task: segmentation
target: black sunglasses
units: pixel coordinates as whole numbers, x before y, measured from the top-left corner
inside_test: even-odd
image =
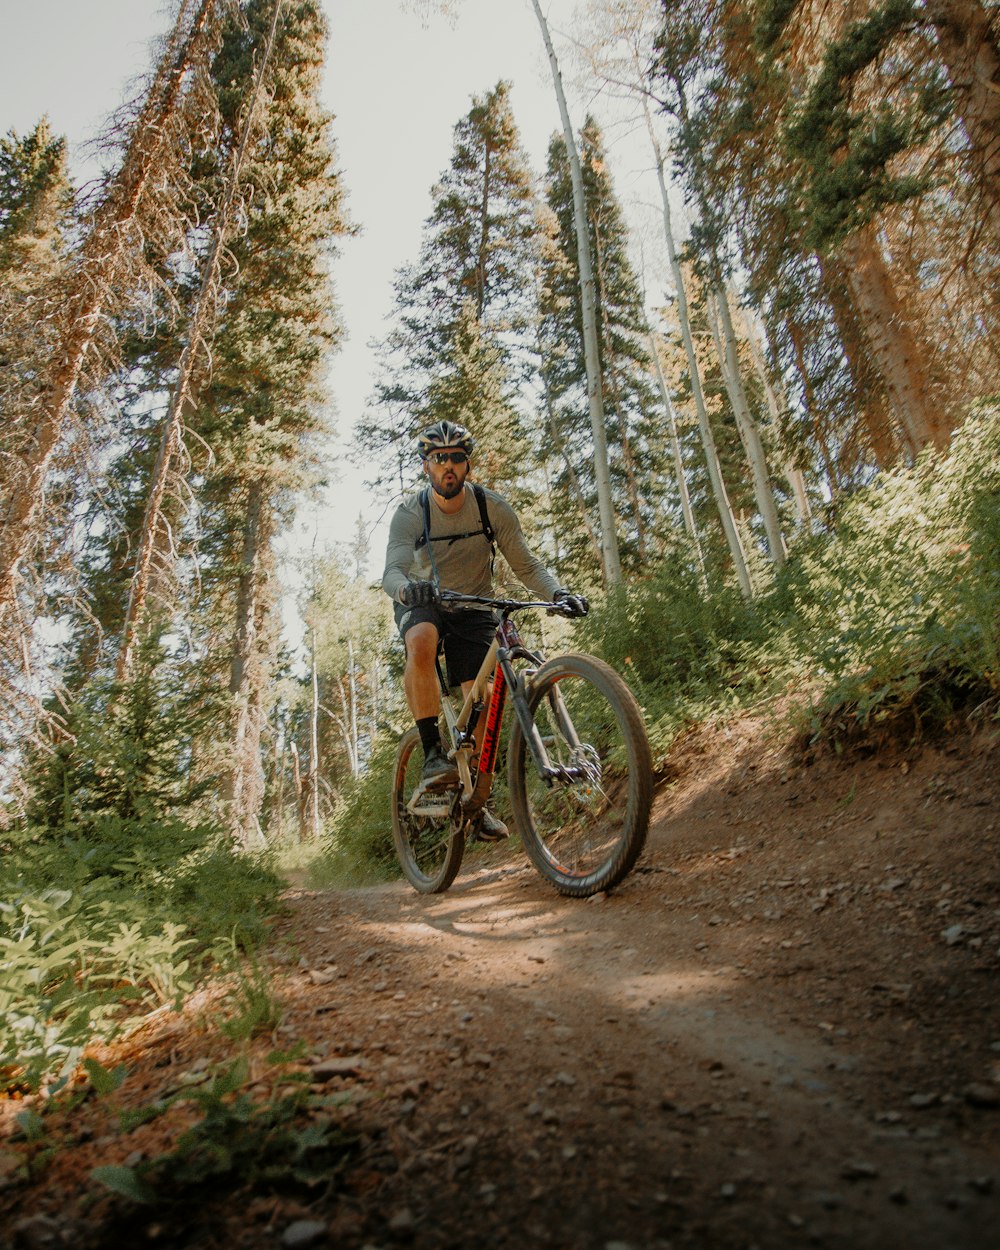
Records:
[[[468,462],[468,455],[463,451],[440,451],[431,453],[427,459],[438,466],[450,463],[456,465],[460,465]]]

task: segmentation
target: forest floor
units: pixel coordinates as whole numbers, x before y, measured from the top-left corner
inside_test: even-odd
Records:
[[[401,883],[351,890],[290,889],[265,968],[282,1016],[269,1034],[234,1042],[215,1027],[218,988],[207,987],[179,1013],[163,1012],[99,1057],[129,1069],[121,1088],[47,1116],[44,1138],[0,1141],[0,1232],[16,1246],[331,1247],[343,1248],[633,1250],[898,1246],[908,1250],[994,1250],[1000,1226],[1000,743],[986,731],[906,753],[891,749],[867,758],[803,757],[782,726],[749,716],[731,725],[693,731],[672,751],[656,801],[648,847],[636,870],[614,893],[581,903],[557,897],[512,845],[473,854],[448,894],[423,898]],[[139,1207],[94,1182],[90,1169],[111,1163],[146,1169],[159,1197]],[[248,1109],[272,1106],[296,1073],[307,1098],[283,1137],[267,1134]],[[242,1113],[204,1095],[214,1071],[242,1054]],[[295,1180],[293,1161],[323,1161],[318,1182]],[[163,1113],[136,1128],[120,1114],[153,1105]],[[34,1180],[25,1182],[16,1169],[35,1151]]]

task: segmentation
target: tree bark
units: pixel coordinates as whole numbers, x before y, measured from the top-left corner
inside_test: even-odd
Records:
[[[976,170],[990,204],[989,214],[995,230],[1000,224],[1000,52],[987,9],[977,0],[926,0],[926,10],[936,30],[941,57],[948,71],[956,102],[956,108],[974,152]]]
[[[563,89],[561,75],[547,24],[537,0],[531,0],[547,51],[563,129],[572,180],[583,327],[584,351],[587,380],[588,402],[595,458],[595,473],[600,519],[604,582],[609,587],[618,585],[622,578],[614,508],[611,490],[596,317],[595,285],[590,249],[585,196],[581,166]]]
[[[742,320],[752,364],[764,391],[772,425],[777,436],[781,437],[782,409],[788,410],[788,399],[783,395],[780,401],[765,358],[760,335],[751,317],[741,309]],[[795,466],[787,457],[784,464],[784,472],[795,502],[796,518],[799,526],[808,526],[811,521],[811,512],[803,471]]]
[[[249,488],[244,524],[243,543],[237,589],[236,617],[230,666],[231,726],[230,765],[222,785],[222,797],[227,802],[229,827],[234,840],[245,847],[262,844],[260,817],[264,791],[264,775],[260,749],[262,708],[260,694],[262,678],[257,660],[261,611],[261,577],[262,553],[269,539],[270,526],[265,518],[265,488],[261,481],[253,481]]]
[[[703,555],[694,520],[684,469],[673,404],[664,377],[654,334],[649,335],[651,353],[654,363],[661,396],[669,422],[672,450],[679,495],[685,527],[695,552],[703,586],[707,591],[707,582]]]
[[[873,226],[867,225],[853,234],[841,245],[839,259],[845,267],[855,305],[875,361],[885,383],[892,408],[913,457],[929,444],[939,449],[947,447],[949,430],[933,406],[922,362],[921,351],[885,264]]]
[[[741,378],[736,338],[725,288],[720,285],[709,297],[720,324],[716,326],[714,317],[712,327],[718,350],[724,382],[750,466],[757,509],[762,519],[772,562],[778,569],[785,564],[786,550],[778,516],[763,445],[757,425],[750,410]]]
[[[351,756],[352,774],[356,779],[360,773],[358,733],[358,696],[356,664],[354,651],[353,640],[349,638],[348,643],[349,672],[350,722]]]

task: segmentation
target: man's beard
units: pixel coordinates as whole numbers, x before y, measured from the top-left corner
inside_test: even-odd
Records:
[[[454,498],[460,494],[464,488],[464,482],[460,481],[456,478],[450,486],[434,484],[434,489],[443,499],[450,499]]]

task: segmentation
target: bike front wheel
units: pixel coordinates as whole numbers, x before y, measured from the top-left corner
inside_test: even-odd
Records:
[[[588,655],[569,654],[548,660],[534,673],[527,690],[528,705],[550,766],[543,776],[530,753],[520,722],[513,727],[508,762],[512,806],[524,846],[535,868],[563,894],[584,898],[617,885],[633,867],[645,844],[653,793],[652,760],[641,712],[628,686],[608,664]]]
[[[464,854],[464,839],[460,829],[454,827],[449,810],[455,797],[449,792],[427,795],[414,812],[408,806],[419,784],[423,758],[418,731],[414,728],[404,735],[397,751],[393,775],[392,802],[392,829],[397,857],[408,881],[421,893],[438,893],[447,890],[457,875]]]

